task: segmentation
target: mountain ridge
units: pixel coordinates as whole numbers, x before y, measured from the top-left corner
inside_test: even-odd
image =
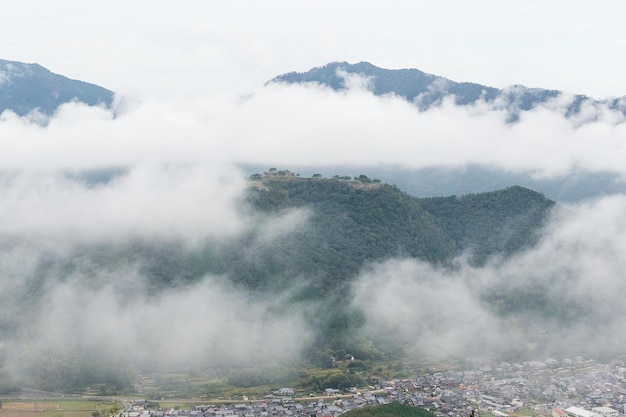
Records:
[[[311,82],[326,86],[336,91],[347,89],[343,73],[364,76],[370,80],[370,90],[376,95],[395,94],[416,105],[423,110],[440,104],[444,98],[453,96],[457,105],[469,105],[481,100],[503,108],[510,112],[511,121],[517,120],[520,112],[530,110],[555,98],[564,93],[558,90],[513,85],[502,89],[471,82],[458,82],[413,68],[405,69],[384,69],[365,61],[354,64],[343,62],[333,62],[320,67],[315,67],[305,72],[288,72],[274,78],[267,83],[284,83],[291,84]],[[596,105],[603,105],[626,114],[626,97],[594,99],[582,94],[573,94],[565,115],[572,116],[579,113],[583,102],[590,101]]]

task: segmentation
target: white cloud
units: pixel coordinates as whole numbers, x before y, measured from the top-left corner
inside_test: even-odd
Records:
[[[306,230],[306,227],[309,219],[312,214],[310,210],[306,209],[292,209],[270,217],[269,219],[264,219],[259,226],[258,237],[259,244],[267,244],[281,237],[294,232]]]
[[[156,364],[161,367],[173,365],[218,366],[223,363],[250,364],[256,360],[297,354],[307,341],[309,334],[302,318],[295,312],[283,316],[272,312],[273,302],[239,292],[231,288],[221,280],[211,277],[182,288],[172,288],[150,297],[141,286],[141,277],[133,274],[130,270],[120,270],[102,277],[111,284],[96,287],[85,277],[75,276],[64,282],[50,282],[46,284],[47,292],[39,305],[44,306],[32,325],[33,332],[31,343],[37,341],[57,351],[67,351],[77,346],[128,356],[136,364]],[[122,279],[139,281],[131,286],[113,287]],[[120,290],[131,291],[124,295]]]
[[[624,342],[626,309],[622,300],[626,285],[624,281],[625,260],[621,255],[626,249],[626,223],[623,218],[626,202],[625,196],[612,196],[578,205],[557,209],[539,244],[523,253],[505,260],[495,260],[484,267],[470,267],[461,258],[454,269],[436,268],[411,259],[385,261],[365,270],[354,285],[354,304],[363,309],[367,320],[366,331],[369,337],[378,338],[391,336],[414,347],[418,352],[435,356],[450,354],[462,356],[481,355],[521,354],[520,358],[543,359],[545,355],[564,356],[575,354],[615,354],[620,352]],[[502,304],[488,295],[495,293],[512,295],[516,292],[526,294],[519,305]],[[511,311],[505,317],[497,313],[500,308]]]
[[[570,101],[558,98],[542,107],[522,114],[519,123],[507,124],[508,112],[483,103],[460,108],[447,99],[440,106],[421,113],[412,105],[397,97],[376,97],[362,88],[337,93],[314,86],[286,86],[278,85],[263,89],[232,112],[229,129],[222,129],[238,146],[233,158],[247,162],[262,163],[269,160],[285,165],[371,165],[384,164],[418,168],[429,166],[462,166],[468,164],[482,164],[514,171],[527,171],[550,175],[563,175],[575,170],[624,172],[623,161],[626,135],[622,114],[602,108],[584,106],[580,117],[593,120],[581,124],[580,120],[568,119],[563,116]]]
[[[420,352],[435,356],[446,357],[451,354],[458,355],[464,352],[469,356],[480,354],[480,349],[488,346],[490,351],[494,351],[503,342],[502,323],[484,306],[479,297],[482,289],[462,274],[437,269],[415,260],[406,259],[386,261],[363,273],[354,286],[354,306],[363,310],[367,319],[365,331],[366,335],[378,339],[385,337],[396,341],[401,345],[407,345]]]
[[[86,241],[109,239],[118,240],[137,238],[154,239],[175,238],[187,241],[201,240],[206,237],[226,236],[235,234],[243,228],[245,223],[240,208],[241,199],[245,185],[239,172],[233,169],[227,170],[201,165],[180,166],[150,165],[140,165],[104,184],[92,185],[58,174],[31,172],[27,173],[7,174],[0,178],[0,194],[3,200],[0,206],[0,233],[5,236],[19,237],[24,236],[55,239]]]
[[[461,108],[449,100],[422,113],[413,105],[395,96],[376,97],[365,89],[367,82],[359,83],[355,81],[352,90],[336,92],[314,85],[271,85],[242,100],[234,96],[217,95],[186,102],[146,102],[129,109],[114,119],[105,109],[91,108],[75,103],[64,105],[46,128],[5,113],[0,124],[0,143],[7,152],[0,154],[0,168],[4,170],[43,169],[80,169],[153,163],[192,163],[209,164],[250,163],[270,166],[393,165],[414,168],[437,166],[489,165],[511,171],[533,172],[542,175],[564,175],[576,171],[624,173],[626,126],[623,114],[583,102],[581,113],[575,119],[563,116],[572,97],[559,97],[535,110],[522,113],[517,123],[507,123],[508,112],[483,102]]]

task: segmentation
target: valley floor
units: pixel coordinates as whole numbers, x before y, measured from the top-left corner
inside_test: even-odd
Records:
[[[474,370],[441,372],[382,382],[368,391],[354,389],[340,396],[338,390],[327,390],[326,394],[333,394],[338,396],[295,399],[288,395],[278,395],[295,393],[290,387],[267,395],[261,400],[247,401],[246,397],[239,402],[212,406],[209,402],[184,409],[177,408],[152,410],[144,409],[143,401],[134,403],[134,407],[126,413],[126,417],[208,417],[335,416],[347,411],[370,404],[382,404],[396,401],[425,408],[440,416],[470,416],[472,410],[477,410],[479,414],[490,414],[500,417],[512,415],[558,415],[561,411],[572,407],[589,410],[607,407],[623,412],[626,405],[626,368],[623,361],[619,360],[603,363],[578,358],[574,359],[535,361],[517,364],[482,362]]]

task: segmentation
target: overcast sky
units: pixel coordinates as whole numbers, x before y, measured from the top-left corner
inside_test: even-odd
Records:
[[[113,0],[105,1],[63,0],[6,0],[3,5],[0,21],[0,58],[40,64],[54,72],[143,98],[169,98],[221,91],[248,93],[279,73],[301,71],[333,61],[367,61],[384,68],[416,68],[458,81],[470,81],[498,87],[515,84],[556,89],[599,97],[626,95],[625,59],[622,52],[626,46],[625,3],[618,0],[537,0],[511,1],[491,0],[392,1],[346,0],[238,0]]]

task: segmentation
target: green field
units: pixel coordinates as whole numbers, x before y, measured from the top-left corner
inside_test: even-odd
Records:
[[[285,373],[287,378],[248,387],[231,383],[228,374],[219,375],[215,372],[198,372],[143,375],[141,383],[137,385],[135,394],[165,408],[184,405],[180,401],[189,400],[200,402],[216,401],[229,402],[241,402],[246,398],[250,400],[260,399],[283,387],[292,387],[296,398],[307,398],[312,394],[316,396],[323,395],[324,389],[329,387],[338,388],[333,384],[342,383],[340,389],[344,391],[351,387],[364,388],[375,385],[377,381],[461,368],[464,364],[459,361],[451,361],[440,363],[421,361],[404,359],[397,358],[392,360],[343,361],[335,363],[334,367],[327,369],[316,367],[294,367]]]
[[[117,404],[111,401],[77,400],[62,400],[58,401],[52,400],[42,400],[38,401],[28,400],[23,401],[13,400],[6,401],[1,401],[0,412],[0,417],[92,417],[95,415],[103,415],[106,411],[115,407]]]

